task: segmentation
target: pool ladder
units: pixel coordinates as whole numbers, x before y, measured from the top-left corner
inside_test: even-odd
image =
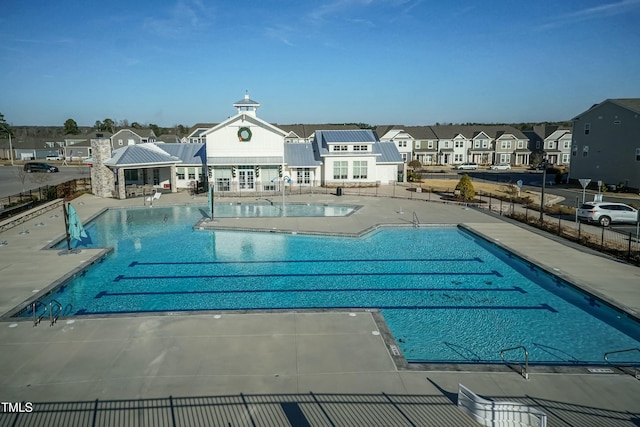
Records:
[[[511,361],[518,364],[520,368],[520,373],[524,378],[528,380],[529,378],[528,368],[529,354],[525,346],[517,346],[515,347],[507,348],[500,351],[500,356],[503,362],[509,364],[510,362],[505,359],[505,353],[521,349],[524,353],[525,358],[523,366],[520,362]]]
[[[414,228],[418,228],[420,224],[418,217],[415,211],[413,212],[413,216],[412,223]]]
[[[63,309],[63,307],[61,303],[54,299],[52,299],[48,306],[40,300],[35,301],[32,305],[34,327],[38,325],[48,312],[49,314],[50,326],[53,326],[57,321]],[[39,316],[37,313],[37,309],[40,305],[44,308],[42,313]],[[56,310],[54,314],[54,309],[58,309]]]
[[[628,352],[635,351],[640,352],[640,348],[630,348],[621,350],[611,351],[604,354],[604,360],[608,363],[625,372],[624,368],[629,367],[633,368],[633,375],[636,379],[640,379],[640,363],[618,363],[614,364],[608,359],[609,355]]]

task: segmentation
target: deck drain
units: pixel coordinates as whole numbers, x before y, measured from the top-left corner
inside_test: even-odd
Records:
[[[614,371],[612,369],[608,368],[587,368],[588,371],[592,373],[614,373]]]
[[[400,356],[400,353],[396,345],[390,345],[391,353],[395,356]]]
[[[355,317],[358,315],[355,313],[349,313],[349,316],[351,317]]]
[[[376,336],[380,335],[380,332],[378,331],[372,331],[372,335]]]
[[[18,325],[17,323],[13,323],[7,326],[10,328],[14,328],[18,326]]]

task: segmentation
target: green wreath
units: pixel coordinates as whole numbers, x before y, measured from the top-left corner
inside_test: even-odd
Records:
[[[252,134],[251,130],[247,127],[242,127],[238,130],[237,134],[239,141],[243,142],[244,141],[250,141],[252,136]]]

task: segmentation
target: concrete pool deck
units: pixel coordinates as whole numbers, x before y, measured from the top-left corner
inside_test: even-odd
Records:
[[[33,402],[33,413],[0,413],[0,425],[147,425],[348,425],[457,425],[477,425],[455,406],[458,382],[490,399],[516,401],[536,406],[549,415],[549,425],[639,426],[640,422],[640,381],[617,370],[595,373],[583,368],[563,373],[532,372],[528,381],[508,368],[492,372],[398,369],[371,311],[342,312],[293,312],[269,313],[210,313],[75,319],[61,319],[51,328],[45,318],[37,328],[28,320],[3,319],[0,323],[0,401],[5,402]],[[640,313],[640,269],[551,239],[495,216],[459,206],[388,197],[317,195],[287,196],[287,202],[339,203],[364,205],[355,214],[342,218],[306,218],[216,219],[215,228],[265,229],[270,231],[356,234],[381,224],[412,224],[414,211],[421,224],[461,224],[552,272],[622,307],[631,314]],[[7,241],[7,246],[0,247],[0,314],[6,312],[102,254],[101,249],[84,250],[79,254],[59,256],[58,251],[42,249],[65,233],[61,208],[57,208],[0,234],[0,242]],[[84,221],[108,207],[142,206],[142,199],[114,200],[85,195],[72,203]],[[206,197],[193,198],[184,193],[163,195],[154,205],[206,204]],[[216,203],[256,201],[249,199],[216,199]]]

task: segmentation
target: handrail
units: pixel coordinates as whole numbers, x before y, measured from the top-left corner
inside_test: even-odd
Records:
[[[518,361],[518,363],[521,368],[520,374],[526,379],[529,380],[528,367],[529,355],[527,350],[526,347],[522,346],[517,346],[515,347],[508,348],[500,351],[500,356],[503,362],[508,363],[509,363],[506,359],[505,361],[504,353],[515,350],[520,349],[524,350],[525,357],[525,361],[524,368]]]
[[[36,301],[32,303],[33,316],[34,322],[34,327],[38,325],[42,319],[46,314],[48,308],[47,305],[42,302],[43,301],[36,300]],[[45,308],[44,309],[43,313],[39,316],[37,316],[36,311],[37,313],[37,308],[38,304],[43,306]]]
[[[640,371],[638,367],[640,363],[636,364],[632,364],[632,362],[618,362],[613,366],[624,367],[634,367],[634,376],[636,379],[640,379]],[[627,349],[619,350],[607,352],[604,355],[604,360],[610,364],[614,364],[607,358],[612,354],[636,351],[640,352],[640,348],[631,348]]]
[[[413,215],[413,221],[412,221],[414,228],[418,228],[418,227],[420,223],[416,212],[414,210]]]
[[[59,316],[63,309],[63,307],[61,303],[54,299],[52,299],[49,304],[50,322],[50,326],[53,326],[56,322],[58,320]],[[58,307],[58,311],[54,316],[53,312],[54,304]]]

